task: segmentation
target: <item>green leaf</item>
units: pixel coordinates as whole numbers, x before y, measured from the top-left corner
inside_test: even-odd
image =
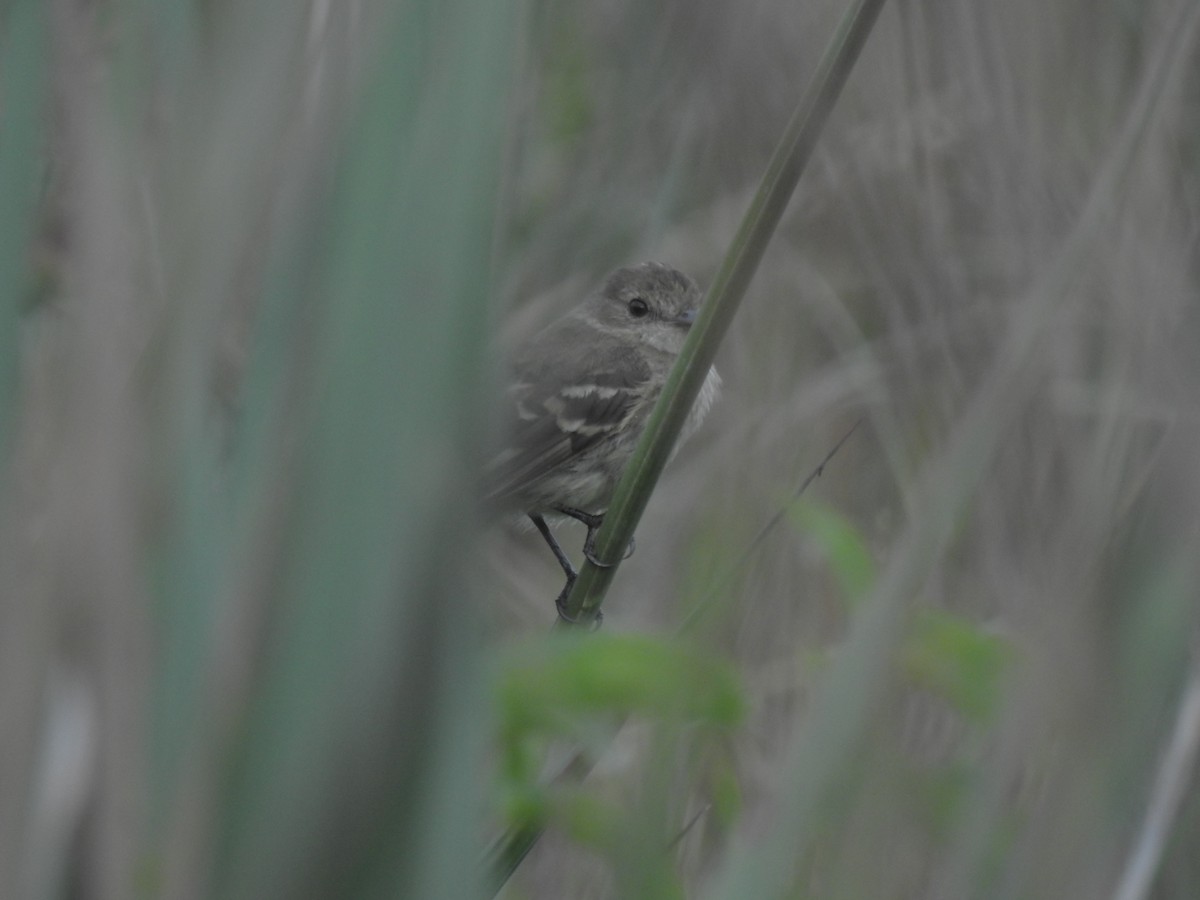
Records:
[[[557,635],[513,649],[499,677],[502,718],[508,730],[560,732],[581,716],[613,712],[623,712],[680,717],[720,726],[733,726],[740,720],[744,710],[741,687],[731,667],[708,651],[679,640],[667,640],[641,635],[594,635],[583,641],[567,636]]]
[[[1012,661],[1013,649],[1006,640],[965,619],[940,611],[926,611],[917,616],[903,651],[902,665],[912,680],[943,697],[968,718],[977,721],[985,720],[995,711],[1001,694],[1003,677]]]
[[[790,519],[817,544],[828,561],[834,576],[846,599],[851,603],[859,601],[869,592],[876,580],[875,566],[861,534],[847,519],[831,508],[812,501],[802,500],[792,504],[788,511]]]
[[[711,782],[711,792],[713,813],[717,821],[728,828],[738,819],[744,805],[741,786],[731,766],[725,766],[715,773]]]

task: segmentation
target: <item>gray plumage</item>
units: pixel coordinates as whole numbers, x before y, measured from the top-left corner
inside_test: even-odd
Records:
[[[513,363],[514,380],[507,396],[511,404],[510,446],[489,468],[490,497],[509,509],[537,515],[559,512],[563,506],[598,513],[607,508],[619,476],[628,461],[694,319],[701,297],[695,283],[683,273],[659,263],[648,262],[615,271],[598,291],[536,335],[516,353]],[[720,378],[711,368],[679,440],[680,444],[699,424],[718,394]]]

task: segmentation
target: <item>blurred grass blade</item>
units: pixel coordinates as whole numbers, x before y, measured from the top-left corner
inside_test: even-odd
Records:
[[[41,150],[47,89],[45,13],[41,4],[32,0],[20,0],[0,9],[0,374],[0,461],[6,460],[11,433],[18,364],[18,325],[22,306],[29,302],[34,283],[31,261],[32,242],[43,161]]]
[[[19,582],[14,573],[23,567],[26,544],[13,540],[14,522],[10,482],[10,453],[13,449],[19,369],[19,334],[21,313],[36,286],[31,268],[31,247],[43,157],[41,152],[48,87],[46,13],[38,0],[23,0],[0,6],[0,506],[6,513],[0,520],[0,587],[5,595],[0,605],[0,717],[5,722],[0,746],[0,896],[17,896],[37,881],[43,870],[59,861],[38,849],[38,824],[29,812],[35,795],[36,775],[43,767],[34,750],[33,737],[44,715],[28,698],[29,686],[44,683],[44,660],[39,651],[44,639],[39,623],[45,612],[13,589]]]
[[[464,897],[473,894],[475,873],[459,857],[472,842],[482,786],[472,777],[488,719],[464,557],[472,547],[469,483],[484,421],[479,393],[486,352],[489,251],[516,25],[515,4],[413,3],[379,9],[372,36],[378,39],[340,162],[313,290],[317,311],[309,397],[295,470],[279,473],[290,485],[271,589],[272,628],[229,752],[218,816],[213,895],[228,898],[361,896]]]
[[[1200,653],[1194,650],[1190,674],[1177,710],[1175,725],[1156,776],[1149,803],[1136,841],[1119,884],[1113,895],[1114,900],[1142,900],[1149,896],[1172,833],[1172,827],[1196,774],[1197,759],[1200,754]]]
[[[288,111],[296,106],[302,80],[293,47],[306,22],[299,10],[274,11],[268,28],[259,23],[266,13],[249,3],[236,8],[206,44],[204,60],[196,58],[199,32],[184,3],[163,3],[144,10],[137,0],[126,0],[122,34],[146,34],[167,47],[172,69],[153,81],[162,98],[151,101],[139,72],[152,41],[131,42],[117,58],[114,74],[116,109],[133,122],[149,101],[171,108],[181,121],[177,130],[155,145],[154,168],[143,175],[148,241],[154,249],[154,268],[169,309],[157,382],[163,395],[162,443],[172,449],[169,467],[174,528],[156,550],[156,609],[162,660],[155,676],[150,775],[154,803],[149,811],[150,833],[162,834],[162,821],[181,805],[171,790],[198,730],[209,726],[201,696],[218,633],[217,623],[229,613],[219,602],[236,584],[249,547],[259,546],[264,523],[245,513],[264,504],[262,495],[277,490],[282,449],[247,482],[245,458],[263,445],[246,437],[282,433],[289,412],[275,382],[264,389],[260,351],[240,379],[230,358],[231,307],[228,285],[239,278],[249,283],[256,253],[288,256],[291,316],[277,313],[268,278],[265,298],[242,297],[239,304],[260,313],[260,341],[275,349],[296,340],[295,307],[309,299],[299,276],[313,271],[295,264],[292,253],[293,233],[308,222],[297,214],[287,224],[264,227],[262,210],[296,178],[294,157],[307,149],[301,136],[287,130]],[[259,34],[252,55],[237,45]],[[254,404],[271,390],[274,409]],[[184,116],[179,110],[204,110],[204,115]],[[240,87],[225,91],[222,79]]]
[[[636,452],[620,481],[596,543],[598,558],[615,563],[605,569],[586,562],[566,603],[567,616],[584,621],[593,620],[616,571],[616,564],[629,542],[722,340],[797,184],[827,120],[882,7],[884,0],[858,0],[848,11],[828,47],[773,156],[757,192],[711,286],[702,309],[641,438]]]

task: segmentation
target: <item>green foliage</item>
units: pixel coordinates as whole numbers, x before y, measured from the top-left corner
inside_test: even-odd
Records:
[[[853,606],[866,595],[875,583],[876,570],[864,538],[859,531],[846,517],[829,506],[810,500],[801,500],[789,506],[788,511],[791,519],[806,536],[815,542],[828,562],[842,595]]]
[[[596,634],[581,640],[570,634],[523,642],[508,650],[497,674],[500,734],[506,776],[522,797],[535,774],[546,738],[569,737],[586,740],[599,723],[621,715],[676,720],[695,725],[729,729],[739,722],[745,709],[739,682],[728,663],[713,657],[711,652],[678,640],[657,639],[649,636]]]
[[[642,635],[595,634],[582,641],[573,636],[557,636],[521,644],[507,653],[500,677],[501,718],[510,734],[531,731],[562,733],[581,716],[609,713],[673,717],[721,727],[732,727],[742,718],[744,706],[737,678],[727,662],[714,658],[711,651],[685,642]]]
[[[1004,678],[1015,662],[1013,649],[1005,638],[964,617],[938,610],[922,610],[915,615],[901,651],[901,666],[907,678],[917,686],[935,693],[972,721],[982,724],[996,712],[1003,692]],[[815,543],[828,563],[840,593],[852,609],[872,590],[877,578],[876,569],[862,534],[845,516],[826,506],[803,499],[789,507],[790,518],[810,541]]]
[[[974,722],[984,722],[996,712],[1001,699],[1005,676],[1014,662],[1013,650],[1005,639],[961,617],[939,611],[925,610],[916,615],[902,652],[902,664],[905,672],[912,681],[944,698],[957,710]]]
[[[558,635],[521,642],[507,650],[496,675],[501,759],[500,807],[514,829],[558,827],[580,844],[616,862],[629,856],[629,835],[640,830],[627,805],[607,797],[602,787],[590,789],[570,783],[543,783],[542,761],[550,741],[567,737],[583,748],[595,744],[596,734],[610,736],[625,719],[653,723],[658,729],[671,722],[687,730],[687,743],[702,747],[740,723],[745,707],[739,681],[730,666],[707,650],[678,639],[660,639],[642,635]],[[679,891],[667,851],[668,838],[660,836],[662,847],[638,852],[640,896],[675,896]],[[708,778],[719,816],[727,820],[738,807],[736,782],[727,766],[714,762],[710,761],[692,785],[699,789]]]

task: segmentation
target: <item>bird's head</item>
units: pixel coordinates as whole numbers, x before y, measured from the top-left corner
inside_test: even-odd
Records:
[[[609,276],[600,291],[587,300],[596,321],[604,329],[630,335],[640,342],[672,354],[678,353],[696,316],[702,298],[696,284],[682,272],[657,262],[646,262],[619,269]]]

